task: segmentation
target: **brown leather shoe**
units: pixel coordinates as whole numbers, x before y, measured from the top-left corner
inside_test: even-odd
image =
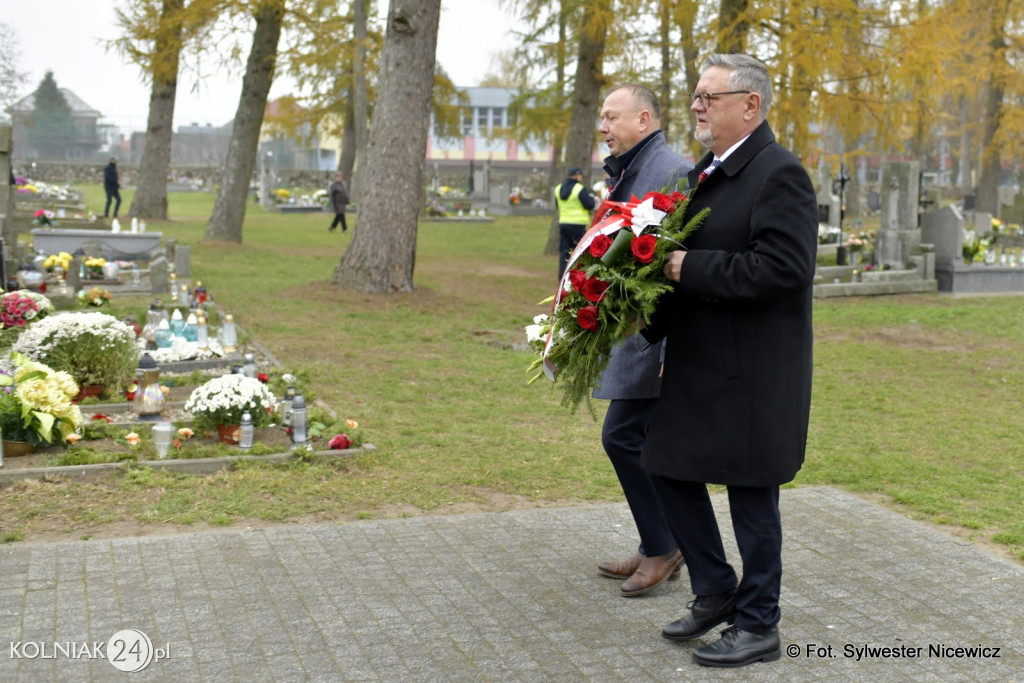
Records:
[[[679,578],[680,568],[684,561],[681,553],[677,548],[663,555],[652,557],[644,557],[633,575],[623,583],[620,590],[624,597],[634,597],[645,593],[668,580],[673,580]]]
[[[640,565],[645,556],[637,552],[628,559],[616,562],[605,562],[598,565],[598,570],[601,575],[611,578],[621,580],[630,578]]]

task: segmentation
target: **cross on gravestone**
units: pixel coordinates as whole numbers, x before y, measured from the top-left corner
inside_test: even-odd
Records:
[[[168,277],[169,265],[167,260],[164,256],[160,256],[150,262],[149,271],[151,293],[163,293],[167,291],[168,285]]]

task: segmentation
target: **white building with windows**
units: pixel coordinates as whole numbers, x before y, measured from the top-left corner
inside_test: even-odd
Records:
[[[550,163],[552,148],[545,140],[519,141],[514,139],[507,133],[512,123],[509,107],[516,93],[511,89],[496,87],[471,87],[462,89],[469,96],[469,105],[463,109],[461,124],[462,137],[458,139],[439,139],[432,121],[428,140],[427,161],[462,165],[462,162],[497,162],[491,165],[513,167]],[[600,158],[595,150],[595,161],[599,162]]]

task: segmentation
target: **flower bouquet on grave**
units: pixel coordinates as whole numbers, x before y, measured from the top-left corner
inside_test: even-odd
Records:
[[[551,314],[535,317],[533,325],[526,326],[528,343],[540,356],[530,365],[530,371],[541,369],[530,381],[535,381],[542,376],[561,382],[563,393],[561,404],[574,412],[584,400],[593,415],[589,394],[597,386],[615,345],[636,332],[639,323],[649,323],[659,298],[671,290],[672,284],[662,271],[672,251],[681,249],[686,238],[697,229],[710,209],[705,209],[683,222],[690,195],[674,192],[650,192],[641,199],[634,197],[628,202],[605,201],[599,207],[590,228],[571,254],[558,291],[542,304],[551,303]]]
[[[227,374],[210,380],[193,391],[184,405],[184,410],[191,414],[194,423],[198,428],[208,431],[214,430],[219,426],[239,426],[243,414],[248,412],[255,427],[268,426],[273,420],[273,414],[276,408],[276,400],[264,383],[257,379],[238,374]]]
[[[65,442],[82,423],[82,416],[79,408],[71,402],[80,387],[68,373],[54,370],[45,364],[34,362],[22,354],[13,351],[0,368],[0,425],[4,439],[8,441],[19,441],[34,445],[46,445]]]
[[[47,209],[39,209],[34,213],[33,224],[48,228],[58,225],[56,221],[54,212]]]

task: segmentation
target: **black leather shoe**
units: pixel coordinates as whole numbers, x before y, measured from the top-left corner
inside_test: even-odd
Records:
[[[757,662],[771,662],[780,659],[781,654],[778,630],[774,627],[764,634],[745,631],[734,626],[724,631],[720,640],[695,650],[693,656],[694,661],[703,666],[729,668],[745,666]]]
[[[662,634],[664,638],[675,641],[688,641],[700,637],[716,626],[722,623],[732,624],[735,620],[736,615],[735,600],[735,591],[709,596],[698,596],[686,606],[692,611],[688,615],[662,628]]]

